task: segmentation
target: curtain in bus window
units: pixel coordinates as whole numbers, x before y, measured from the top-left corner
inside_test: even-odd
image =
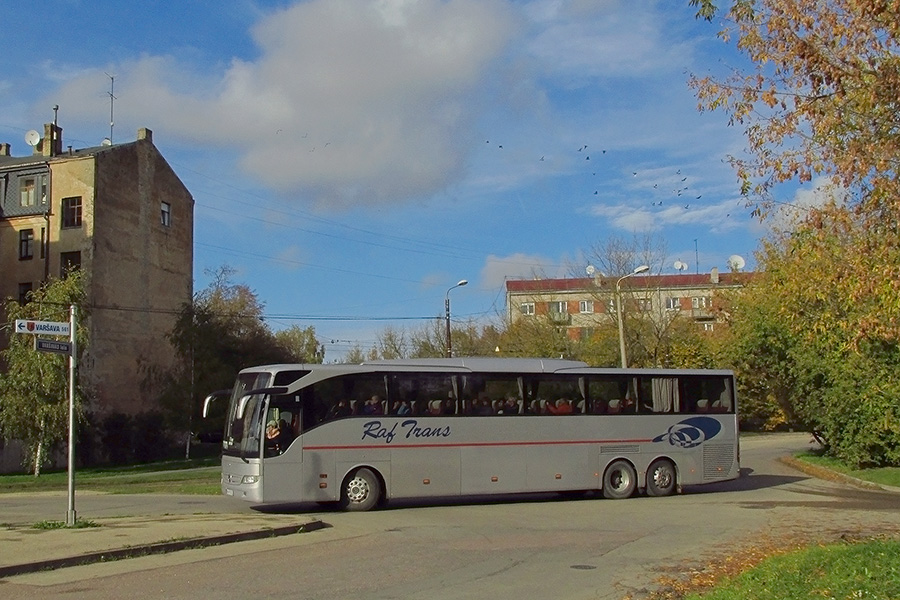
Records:
[[[732,410],[732,398],[733,400],[732,382],[730,378],[724,378],[723,382],[724,384],[719,402],[722,410],[727,412]]]
[[[652,378],[652,389],[653,411],[657,413],[672,412],[678,412],[680,409],[680,402],[677,378]]]

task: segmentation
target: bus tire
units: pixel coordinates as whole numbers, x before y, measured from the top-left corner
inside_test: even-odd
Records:
[[[648,496],[668,496],[673,494],[677,488],[677,477],[674,465],[670,460],[662,458],[653,462],[648,469],[647,474],[646,492]]]
[[[342,486],[340,505],[344,510],[353,511],[365,511],[369,510],[377,505],[381,496],[381,488],[380,479],[369,469],[364,467],[355,470],[346,477]]]
[[[637,485],[637,475],[633,466],[626,460],[619,459],[614,461],[609,465],[604,473],[602,490],[605,498],[612,499],[622,499],[629,498],[635,492]]]

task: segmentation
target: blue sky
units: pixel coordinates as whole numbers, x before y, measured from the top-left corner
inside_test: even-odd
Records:
[[[133,141],[140,126],[153,129],[155,143],[195,197],[195,290],[210,282],[206,272],[227,263],[261,297],[273,327],[313,325],[326,347],[326,361],[338,360],[353,343],[367,349],[385,327],[414,329],[443,314],[445,293],[461,278],[470,284],[451,293],[454,318],[488,322],[504,314],[504,278],[582,275],[592,249],[610,238],[649,233],[666,245],[663,274],[680,258],[694,270],[726,269],[728,256],[739,254],[754,268],[753,252],[766,230],[745,209],[734,173],[724,158],[742,151],[744,139],[722,113],[700,113],[687,81],[690,74],[722,73],[743,60],[715,36],[721,24],[697,21],[687,1],[571,0],[424,0],[194,1],[37,0],[4,4],[4,50],[0,57],[0,140],[11,143],[14,156],[27,155],[24,133],[51,121],[57,104],[65,145],[92,147],[110,134],[110,75],[115,76],[113,142]]]

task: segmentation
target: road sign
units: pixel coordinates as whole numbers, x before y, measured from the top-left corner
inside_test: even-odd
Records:
[[[72,345],[70,342],[51,340],[39,338],[35,338],[35,349],[39,351],[70,355],[72,351]]]
[[[39,335],[37,334],[45,334],[65,336],[69,336],[71,331],[70,324],[66,322],[56,322],[38,321],[22,319],[15,320],[15,332],[18,333]]]

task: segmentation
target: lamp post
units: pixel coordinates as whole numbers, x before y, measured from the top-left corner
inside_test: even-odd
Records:
[[[468,281],[464,279],[459,281],[456,285],[450,287],[447,291],[445,297],[445,310],[446,332],[447,345],[446,348],[446,357],[451,359],[452,355],[451,332],[450,300],[449,296],[450,290],[467,285]]]
[[[618,324],[618,333],[620,349],[621,367],[627,369],[627,362],[624,330],[623,315],[621,303],[621,296],[620,285],[623,280],[638,274],[643,273],[649,270],[649,265],[640,265],[631,272],[619,278],[616,282],[616,304]]]

